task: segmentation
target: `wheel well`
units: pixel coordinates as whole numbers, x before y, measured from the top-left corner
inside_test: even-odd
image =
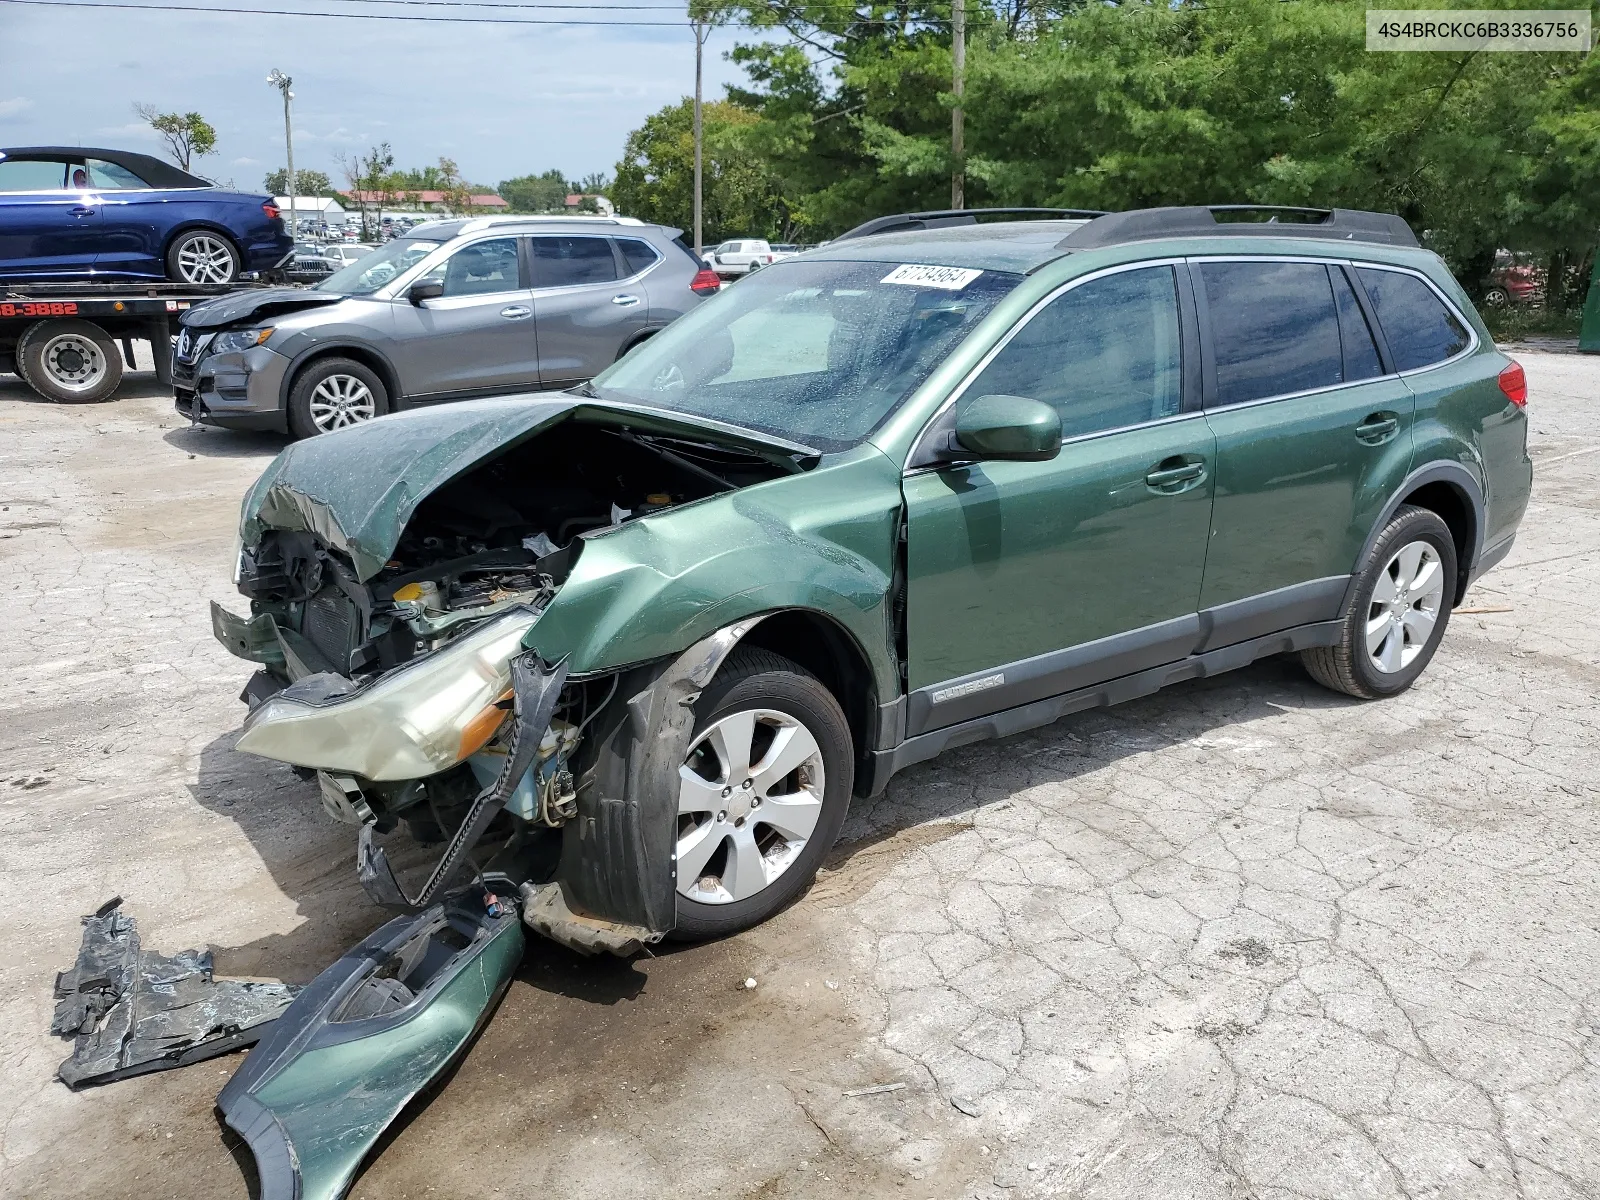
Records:
[[[378,375],[388,393],[389,412],[396,411],[399,394],[398,383],[388,363],[379,355],[359,345],[336,345],[320,347],[294,366],[285,379],[283,399],[283,407],[287,410],[288,397],[303,372],[318,362],[331,357],[349,358],[366,366]]]
[[[632,350],[650,338],[660,330],[654,329],[648,329],[638,334],[630,340],[618,351],[617,358],[619,360]]]
[[[161,255],[163,266],[172,247],[179,238],[190,232],[204,231],[220,235],[226,239],[240,257],[240,270],[244,270],[245,253],[239,239],[224,226],[201,220],[192,220],[173,230],[162,246]]]
[[[796,662],[816,676],[841,705],[849,725],[856,758],[856,778],[858,785],[866,780],[874,740],[876,692],[869,660],[854,639],[829,617],[802,609],[775,613],[758,623],[740,644],[761,647]]]
[[[1458,574],[1453,605],[1462,601],[1470,575],[1472,557],[1476,547],[1476,517],[1472,504],[1460,490],[1447,482],[1436,481],[1423,485],[1408,494],[1400,503],[1429,510],[1438,515],[1450,529],[1457,553]]]

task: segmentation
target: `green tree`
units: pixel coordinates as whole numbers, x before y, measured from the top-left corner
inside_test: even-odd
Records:
[[[778,240],[791,224],[779,181],[769,168],[758,139],[762,120],[757,114],[726,100],[703,105],[703,228],[708,244],[738,235],[768,237]],[[630,134],[608,195],[620,213],[681,228],[691,228],[693,204],[693,100],[689,97],[650,116],[641,127]]]
[[[1044,5],[1028,0],[968,0],[968,63],[965,94],[967,196],[970,204],[1119,208],[1188,203],[1241,203],[1363,207],[1399,212],[1474,286],[1500,247],[1541,249],[1554,268],[1590,255],[1600,226],[1600,60],[1579,54],[1376,54],[1365,51],[1363,10],[1340,0],[1234,0],[1213,4],[1143,0]],[[719,12],[790,35],[735,49],[749,82],[729,97],[762,117],[744,139],[802,220],[819,233],[834,233],[873,215],[948,204],[951,169],[949,4],[719,3]]]
[[[538,174],[530,174],[502,181],[496,191],[508,202],[513,212],[538,213],[561,211],[568,191],[568,184],[564,172],[554,169]]]
[[[360,214],[363,239],[375,237],[381,224],[384,204],[393,202],[398,196],[394,174],[394,156],[389,143],[385,142],[370,148],[364,156],[356,157],[341,153],[336,159],[347,182],[347,194],[356,204]]]
[[[333,187],[328,175],[320,171],[301,169],[296,171],[296,190],[292,193],[297,196],[318,197],[328,197],[333,195]],[[291,195],[287,182],[287,168],[280,168],[266,175],[264,182],[264,189],[273,195]]]
[[[216,131],[198,112],[178,113],[174,112],[164,113],[149,104],[138,103],[133,106],[135,114],[160,135],[173,159],[179,167],[186,171],[190,170],[192,159],[214,153],[217,141]]]

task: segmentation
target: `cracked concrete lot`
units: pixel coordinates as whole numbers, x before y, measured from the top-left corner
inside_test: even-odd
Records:
[[[536,944],[486,1032],[431,1102],[412,1111],[354,1188],[356,1197],[912,1196],[917,1197],[1579,1197],[1600,1195],[1600,894],[1596,888],[1600,750],[1600,360],[1528,353],[1536,490],[1513,556],[1472,592],[1419,686],[1389,703],[1358,703],[1319,689],[1292,662],[1275,660],[996,743],[968,747],[904,774],[880,800],[858,806],[820,882],[784,916],[742,937],[631,962],[588,961]],[[219,973],[306,980],[381,919],[353,884],[353,839],[286,768],[232,751],[247,668],[211,640],[205,602],[233,602],[228,559],[238,498],[280,440],[184,428],[144,375],[121,402],[85,408],[39,404],[11,378],[0,382],[0,870],[0,1195],[245,1197],[249,1158],[215,1122],[211,1100],[238,1057],[72,1095],[51,1076],[67,1045],[47,1035],[53,974],[73,959],[80,915],[118,893],[156,949],[215,946]]]

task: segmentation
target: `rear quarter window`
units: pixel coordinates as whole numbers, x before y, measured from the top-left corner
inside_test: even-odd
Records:
[[[1472,339],[1466,328],[1422,279],[1410,274],[1374,268],[1358,268],[1357,273],[1371,300],[1397,370],[1403,371],[1421,368],[1446,360],[1466,349]]]

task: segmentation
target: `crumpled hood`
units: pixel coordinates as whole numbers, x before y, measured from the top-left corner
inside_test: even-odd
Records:
[[[216,328],[254,317],[266,317],[275,314],[340,303],[347,298],[337,293],[315,291],[302,288],[275,287],[259,289],[244,289],[195,305],[182,315],[181,324],[193,328]]]
[[[759,451],[815,454],[808,448],[711,420],[586,398],[574,393],[532,393],[448,404],[408,411],[292,444],[271,463],[245,497],[241,512],[241,535],[246,546],[255,546],[266,528],[309,531],[350,557],[361,581],[375,577],[388,562],[407,523],[423,499],[456,476],[569,417],[642,430],[686,436]]]

